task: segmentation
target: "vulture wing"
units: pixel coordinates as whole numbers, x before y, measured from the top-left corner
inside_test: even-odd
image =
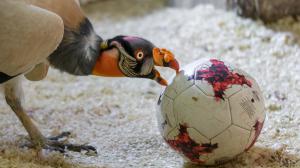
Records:
[[[59,15],[34,5],[30,4],[24,0],[1,0],[0,5],[0,75],[5,76],[15,76],[27,72],[39,64],[46,60],[49,55],[57,48],[63,37],[64,29],[63,21]]]

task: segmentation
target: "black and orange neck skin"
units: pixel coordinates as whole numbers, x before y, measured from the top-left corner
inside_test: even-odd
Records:
[[[125,76],[121,71],[119,68],[118,61],[119,63],[119,53],[118,49],[114,48],[112,48],[112,49],[101,52],[92,71],[92,75],[108,77],[125,77]]]

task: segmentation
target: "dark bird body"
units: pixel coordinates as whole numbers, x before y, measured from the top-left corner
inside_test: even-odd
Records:
[[[76,75],[90,75],[97,60],[100,53],[100,43],[103,41],[102,38],[95,33],[91,23],[86,17],[79,25],[79,30],[74,30],[67,28],[64,29],[64,37],[58,48],[50,55],[49,60],[50,64],[56,68],[69,73]]]

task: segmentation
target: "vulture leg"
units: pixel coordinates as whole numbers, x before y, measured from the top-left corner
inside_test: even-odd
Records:
[[[78,152],[85,151],[90,152],[97,153],[96,149],[92,146],[84,145],[69,144],[64,141],[60,141],[63,137],[67,137],[71,134],[68,132],[64,132],[61,134],[57,136],[49,138],[45,138],[34,123],[33,123],[31,119],[26,113],[22,105],[23,89],[22,91],[21,79],[17,77],[7,82],[4,87],[5,89],[5,98],[7,103],[15,113],[21,122],[28,133],[31,140],[31,144],[27,146],[37,149],[37,150],[46,149],[58,151],[63,153],[67,150]]]

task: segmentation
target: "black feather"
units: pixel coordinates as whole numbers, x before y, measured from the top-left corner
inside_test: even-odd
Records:
[[[100,43],[104,40],[95,33],[92,25],[88,19],[84,19],[79,28],[79,30],[73,30],[69,28],[65,28],[64,32],[64,36],[62,41],[57,49],[50,55],[49,60],[50,64],[56,68],[62,71],[67,72],[71,74],[78,75],[90,75],[100,53]]]
[[[0,72],[0,84],[1,84],[17,76],[19,75],[14,76],[10,76],[2,72]]]

